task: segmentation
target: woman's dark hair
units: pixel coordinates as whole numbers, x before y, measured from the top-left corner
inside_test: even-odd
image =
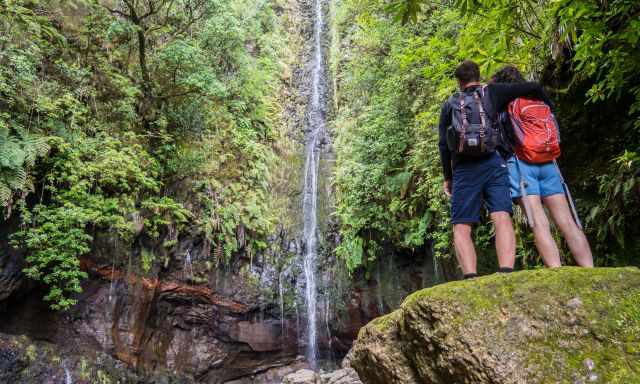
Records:
[[[511,65],[507,65],[502,68],[498,71],[492,76],[492,81],[499,83],[522,83],[526,82],[526,81],[520,72],[515,66]]]
[[[465,60],[457,67],[454,73],[455,78],[464,84],[475,82],[479,81],[480,77],[480,71],[478,65],[474,62],[470,60]]]

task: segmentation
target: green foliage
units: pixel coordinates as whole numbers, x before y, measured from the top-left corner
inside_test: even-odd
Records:
[[[160,185],[154,178],[158,164],[134,141],[135,136],[128,136],[129,142],[104,135],[93,138],[83,138],[68,142],[59,139],[54,141],[55,155],[46,161],[47,173],[44,189],[48,196],[47,200],[37,204],[29,211],[24,207],[23,213],[24,228],[15,235],[15,243],[26,247],[28,251],[26,259],[28,265],[24,272],[32,279],[41,281],[51,288],[45,299],[55,309],[65,309],[74,304],[71,294],[80,292],[80,282],[87,274],[81,271],[79,257],[87,254],[90,250],[94,232],[107,230],[125,241],[130,241],[133,233],[133,223],[131,219],[137,211],[136,202],[146,194],[157,193]],[[182,215],[175,215],[167,221],[165,210],[145,201],[143,205],[148,216],[145,220],[156,224],[161,223],[166,225],[184,219]],[[165,205],[181,213],[171,201],[163,201]]]
[[[19,210],[24,227],[14,235],[14,244],[27,248],[27,275],[51,288],[45,299],[57,310],[71,306],[84,278],[79,259],[91,253],[97,233],[135,250],[139,236],[153,241],[155,250],[164,248],[170,254],[186,229],[205,238],[213,251],[220,249],[228,263],[236,252],[255,252],[265,247],[264,240],[279,212],[273,210],[268,195],[272,179],[268,170],[279,160],[274,152],[274,130],[280,123],[279,112],[275,106],[282,68],[280,54],[286,43],[271,1],[205,0],[127,2],[112,10],[110,2],[83,0],[72,2],[19,0],[0,3],[0,203],[8,216]],[[156,257],[142,251],[139,262],[145,272],[151,272]]]
[[[81,292],[80,281],[88,275],[81,271],[78,256],[85,254],[90,250],[89,243],[91,236],[85,233],[83,228],[91,217],[82,208],[52,209],[39,208],[35,208],[33,214],[42,224],[32,228],[27,232],[21,233],[24,238],[24,244],[30,252],[26,259],[28,266],[24,271],[27,276],[35,280],[41,281],[51,288],[48,294],[44,297],[45,301],[51,302],[51,309],[65,309],[75,304],[75,300],[70,298],[71,294]]]
[[[640,249],[634,241],[637,237],[638,231],[636,223],[640,220],[640,214],[637,209],[640,203],[640,153],[624,151],[626,152],[615,159],[613,168],[611,172],[598,177],[599,194],[602,198],[600,203],[592,207],[587,217],[587,221],[595,230],[599,253],[603,259],[602,262],[609,264],[627,264],[635,257]]]
[[[637,160],[631,158],[639,149],[639,62],[637,46],[639,41],[638,2],[625,0],[605,2],[573,1],[462,0],[444,3],[425,0],[347,0],[339,3],[337,29],[342,52],[334,52],[334,65],[338,76],[337,163],[338,212],[344,241],[338,251],[352,270],[376,257],[374,249],[411,250],[432,245],[438,257],[450,255],[451,243],[448,203],[442,193],[442,180],[436,143],[439,106],[456,87],[450,76],[460,61],[469,57],[480,64],[483,77],[487,78],[505,63],[515,64],[530,78],[544,77],[556,87],[563,129],[564,149],[569,157],[562,160],[570,171],[580,207],[590,212],[587,229],[604,265],[630,263],[636,250],[628,241],[636,235],[629,223],[635,222]],[[519,224],[520,253],[524,266],[539,263],[528,228]],[[492,247],[492,228],[484,225],[476,230],[476,242],[481,255]],[[615,122],[594,120],[586,117],[608,108]],[[596,149],[599,156],[618,159],[609,165],[596,158],[575,154]],[[615,129],[603,128],[602,124],[620,125]],[[629,151],[620,156],[621,148]]]
[[[37,74],[38,65],[44,53],[63,39],[44,17],[38,15],[20,2],[8,2],[1,5],[0,26],[3,32],[0,38],[0,80],[0,122],[0,205],[4,208],[6,216],[10,215],[14,196],[23,197],[28,193],[33,191],[33,181],[30,173],[37,159],[45,155],[49,149],[46,139],[38,127],[43,124],[52,124],[47,120],[48,114],[41,116],[40,114],[46,101],[39,97],[38,88],[47,87],[47,83],[40,83]]]
[[[9,129],[0,130],[0,204],[4,207],[10,207],[12,199],[14,193],[19,192],[25,194],[34,190],[32,181],[29,176],[29,172],[34,166],[37,159],[45,155],[49,152],[49,146],[45,137],[31,135],[21,130],[17,132],[13,135],[9,133]]]
[[[451,82],[445,74],[452,66],[445,58],[451,50],[446,38],[452,29],[444,27],[453,20],[453,13],[445,11],[421,25],[424,36],[417,35],[418,28],[407,26],[402,28],[384,18],[384,2],[379,2],[376,8],[362,6],[357,2],[343,4],[340,22],[346,31],[353,14],[357,14],[358,29],[343,38],[353,53],[340,62],[340,85],[337,138],[338,158],[337,164],[338,214],[341,220],[343,239],[337,253],[345,259],[350,269],[370,264],[386,246],[409,250],[424,247],[427,241],[432,243],[437,254],[445,256],[449,253],[450,234],[447,203],[442,192],[441,167],[438,158],[437,139],[433,129],[439,115],[439,107]]]
[[[168,227],[175,231],[174,226],[178,226],[178,232],[186,224],[192,213],[187,210],[179,203],[170,198],[166,197],[151,197],[142,201],[140,204],[145,218],[143,222],[146,233],[154,239],[159,239],[161,230]],[[170,239],[162,244],[166,247],[170,244],[175,244],[175,239]]]
[[[619,98],[628,91],[636,97],[630,113],[640,113],[640,88],[637,71],[640,54],[637,49],[640,39],[640,21],[638,17],[640,6],[637,1],[627,0],[618,0],[599,4],[589,1],[562,1],[557,4],[555,10],[563,33],[560,38],[572,42],[575,52],[573,59],[576,71],[579,75],[596,79],[587,95],[592,103],[614,97]],[[640,127],[636,120],[636,129]]]
[[[143,248],[141,252],[142,266],[143,271],[147,273],[151,270],[153,263],[155,259],[155,254],[151,251],[145,248]]]

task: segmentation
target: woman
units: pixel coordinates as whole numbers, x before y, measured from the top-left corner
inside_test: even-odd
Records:
[[[552,268],[561,267],[561,260],[558,247],[551,234],[549,222],[544,207],[548,209],[553,220],[562,233],[577,264],[583,267],[593,267],[593,259],[590,247],[585,235],[575,222],[563,188],[563,181],[555,161],[548,161],[541,163],[528,162],[514,154],[507,162],[511,187],[511,197],[523,207],[525,198],[534,223],[533,230],[536,246],[546,266]],[[500,70],[492,77],[492,81],[503,83],[516,83],[525,82],[524,78],[515,66],[506,66]],[[506,118],[504,129],[508,136],[513,137],[513,129],[510,118]],[[520,183],[523,179],[526,196],[522,196]],[[514,144],[517,153],[523,151],[518,151],[518,144]],[[497,111],[504,115],[505,111]]]

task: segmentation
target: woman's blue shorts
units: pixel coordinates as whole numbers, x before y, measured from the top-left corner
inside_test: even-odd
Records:
[[[509,173],[511,199],[521,198],[520,183],[521,176],[524,177],[526,191],[528,195],[536,195],[544,197],[556,194],[564,194],[561,176],[559,170],[554,162],[538,164],[528,163],[522,160],[517,160],[517,163],[515,157],[511,157],[507,162]]]

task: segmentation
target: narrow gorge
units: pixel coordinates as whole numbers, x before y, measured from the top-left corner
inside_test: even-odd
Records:
[[[12,0],[0,2],[0,363],[0,384],[464,384],[633,383],[640,381],[640,231],[640,122],[640,74],[638,1],[524,0],[434,2],[423,0]],[[578,269],[560,230],[552,227],[564,268],[547,270],[522,212],[515,207],[513,219],[517,242],[515,274],[497,274],[496,234],[488,212],[472,230],[480,278],[464,282],[454,250],[450,201],[444,193],[438,131],[442,103],[458,88],[452,73],[465,58],[478,62],[483,82],[506,64],[516,64],[528,80],[540,83],[552,99],[562,133],[561,169],[571,187],[598,269]]]

